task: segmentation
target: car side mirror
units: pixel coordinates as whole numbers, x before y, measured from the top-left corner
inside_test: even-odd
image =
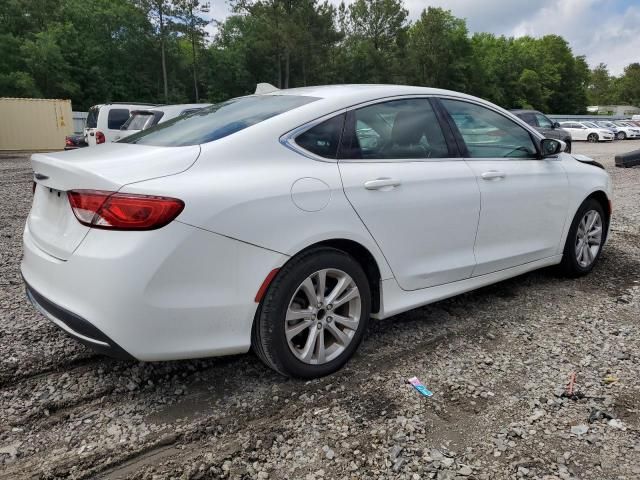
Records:
[[[543,139],[541,142],[541,152],[542,158],[555,157],[566,149],[566,143],[556,139]]]
[[[553,124],[552,125],[554,129],[561,128],[561,126],[559,122],[553,122]]]

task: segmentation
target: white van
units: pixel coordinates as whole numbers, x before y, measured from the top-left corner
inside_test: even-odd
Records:
[[[157,106],[157,104],[139,104],[115,103],[96,105],[89,109],[84,129],[84,133],[86,141],[89,146],[93,146],[104,143],[115,141],[119,135],[121,126],[128,120],[132,110]]]

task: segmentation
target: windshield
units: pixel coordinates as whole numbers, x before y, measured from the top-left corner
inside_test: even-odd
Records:
[[[599,126],[591,122],[583,122],[583,126],[584,125],[591,128],[600,128]]]
[[[236,98],[195,112],[185,116],[180,116],[151,128],[120,140],[121,143],[131,143],[158,146],[185,146],[206,143],[225,137],[285,112],[317,100],[313,97],[289,95],[263,95]]]

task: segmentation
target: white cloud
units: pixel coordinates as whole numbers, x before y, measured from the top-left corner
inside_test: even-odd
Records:
[[[489,32],[499,35],[516,36],[529,35],[537,37],[547,34],[557,34],[563,36],[569,43],[575,54],[585,55],[589,64],[594,66],[601,62],[606,63],[613,74],[621,74],[625,66],[633,62],[640,62],[640,4],[627,0],[409,0],[405,0],[406,7],[409,11],[411,19],[417,19],[422,11],[429,6],[441,7],[452,11],[454,15],[466,19],[470,32]],[[221,21],[230,14],[230,7],[227,0],[213,0],[211,18]],[[211,34],[215,33],[215,28],[212,24],[208,29]],[[338,5],[341,0],[329,0]]]

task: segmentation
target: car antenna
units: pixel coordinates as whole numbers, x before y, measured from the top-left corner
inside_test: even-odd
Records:
[[[258,83],[256,87],[255,93],[256,95],[265,94],[277,91],[281,90],[280,89],[268,83]]]

